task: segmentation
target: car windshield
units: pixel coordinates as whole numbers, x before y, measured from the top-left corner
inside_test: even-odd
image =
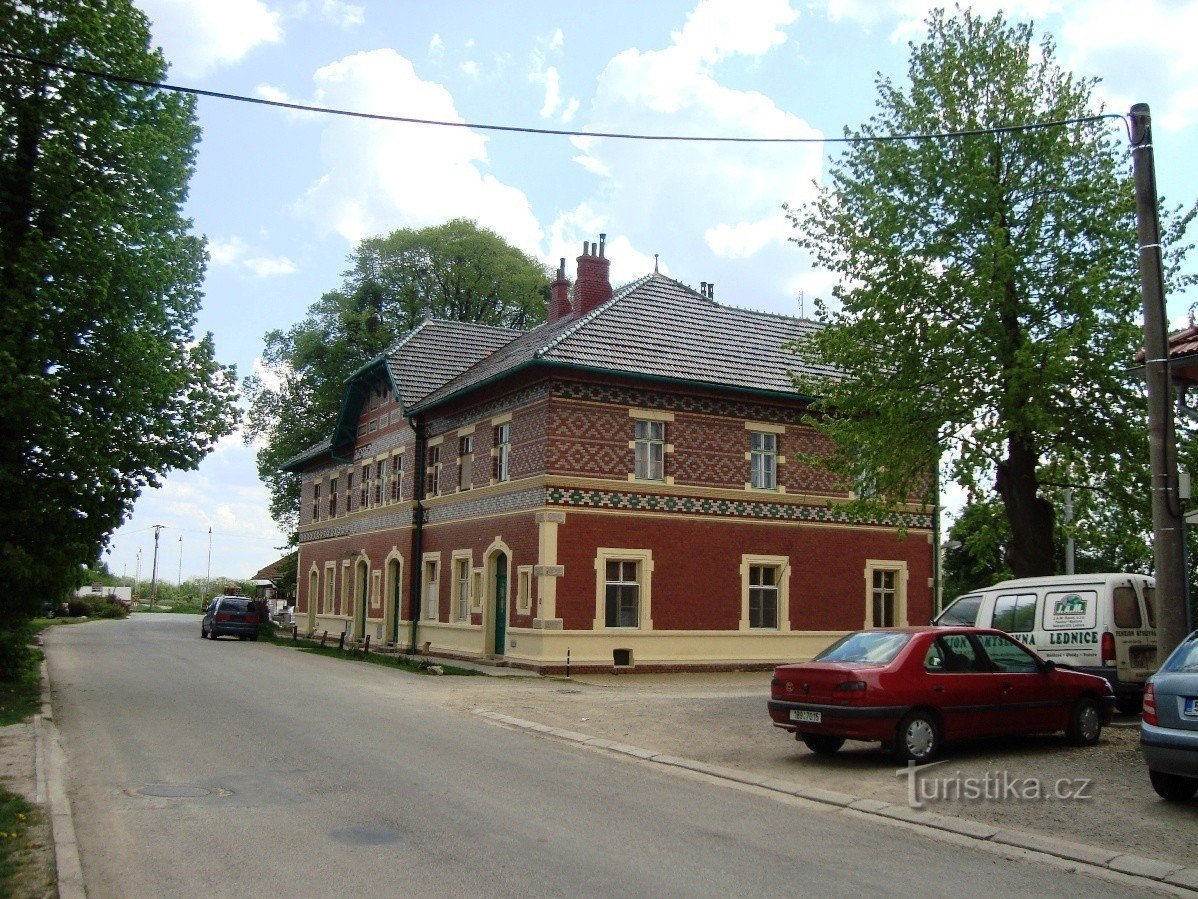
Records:
[[[972,626],[976,624],[977,616],[982,597],[977,595],[960,597],[946,608],[936,620],[938,625],[959,626]]]
[[[890,662],[910,639],[910,634],[890,631],[863,631],[846,636],[815,657],[813,661],[834,662],[852,662],[884,664]]]
[[[1198,633],[1180,644],[1161,667],[1161,672],[1198,672]]]

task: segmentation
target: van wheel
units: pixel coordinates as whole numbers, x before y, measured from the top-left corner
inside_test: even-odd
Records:
[[[894,757],[900,762],[913,762],[921,765],[932,760],[940,750],[941,742],[940,728],[934,716],[926,711],[918,710],[910,713],[902,720],[897,728],[893,750]]]
[[[1083,697],[1075,703],[1070,713],[1069,723],[1066,729],[1066,738],[1071,745],[1078,746],[1090,746],[1096,744],[1100,738],[1102,726],[1102,715],[1098,702],[1091,697]]]
[[[1173,802],[1184,802],[1193,797],[1198,790],[1198,779],[1190,778],[1158,771],[1149,770],[1151,783],[1156,793],[1164,799]]]
[[[844,738],[823,734],[815,734],[805,733],[799,737],[809,749],[816,754],[829,755],[836,753],[844,744]]]

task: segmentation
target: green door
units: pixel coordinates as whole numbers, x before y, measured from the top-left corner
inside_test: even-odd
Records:
[[[507,574],[506,557],[502,552],[494,556],[495,574],[495,593],[494,598],[495,620],[495,632],[494,655],[504,655],[505,649],[507,614]]]
[[[357,613],[356,617],[358,622],[355,637],[360,640],[365,636],[368,595],[368,586],[369,568],[365,563],[359,565],[360,572]]]

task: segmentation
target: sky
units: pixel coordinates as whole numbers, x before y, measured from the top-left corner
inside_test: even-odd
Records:
[[[811,197],[837,147],[833,145],[695,145],[527,135],[356,120],[201,98],[197,110],[203,133],[186,211],[208,242],[210,257],[197,333],[213,332],[219,358],[243,376],[258,371],[266,331],[291,327],[323,293],[340,285],[351,249],[364,237],[470,217],[553,267],[565,256],[569,275],[584,242],[604,231],[615,285],[652,271],[656,254],[662,272],[690,285],[713,281],[719,303],[788,314],[811,314],[815,296],[828,297],[833,281],[793,244],[781,204],[799,205]],[[171,83],[230,93],[406,117],[556,129],[731,136],[835,137],[867,120],[875,108],[877,75],[905,83],[909,41],[922,39],[929,3],[916,0],[611,0],[605,3],[343,0],[137,0],[169,62]],[[967,5],[986,15],[999,9],[1054,36],[1061,62],[1076,74],[1102,78],[1097,94],[1109,111],[1124,113],[1137,101],[1152,106],[1158,187],[1168,200],[1192,202],[1198,195],[1198,171],[1188,150],[1198,144],[1198,57],[1190,46],[1198,28],[1198,0],[978,0]],[[102,557],[115,575],[150,577],[155,525],[161,525],[158,578],[248,577],[280,555],[287,539],[273,526],[253,447],[240,434],[225,438],[195,472],[170,472],[161,487],[144,493]],[[1169,297],[1169,317],[1180,321],[1195,297]]]

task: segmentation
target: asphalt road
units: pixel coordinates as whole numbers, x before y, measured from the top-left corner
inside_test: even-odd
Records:
[[[198,617],[142,614],[124,622],[101,621],[45,631],[55,713],[69,765],[69,786],[87,889],[90,897],[233,896],[684,896],[905,895],[958,897],[984,886],[988,895],[1127,896],[1127,887],[924,837],[906,830],[661,771],[654,766],[509,730],[445,705],[448,680],[343,662],[266,644],[200,640]]]

